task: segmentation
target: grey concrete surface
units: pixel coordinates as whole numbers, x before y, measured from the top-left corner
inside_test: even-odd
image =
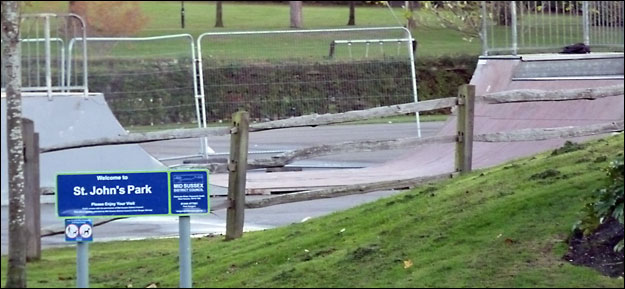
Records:
[[[40,135],[40,147],[62,144],[66,142],[85,140],[101,137],[111,137],[126,133],[111,111],[101,93],[91,93],[87,99],[81,94],[54,95],[51,102],[45,94],[24,93],[22,99],[22,116],[34,120],[35,130]],[[54,187],[56,174],[60,172],[151,170],[164,169],[164,166],[143,150],[139,145],[129,145],[92,147],[47,153],[40,156],[40,181],[41,187],[48,188]],[[6,100],[3,96],[0,100],[0,127],[1,131],[0,146],[0,178],[1,182],[0,191],[0,202],[3,206],[8,204],[8,156],[6,134]]]
[[[388,123],[384,124],[350,125],[341,125],[294,128],[256,132],[250,134],[249,152],[267,151],[287,151],[315,145],[341,143],[339,142],[353,141],[391,139],[417,136],[417,128],[416,123]],[[397,150],[395,151],[386,151],[340,154],[320,157],[298,162],[293,165],[312,165],[316,163],[331,162],[335,165],[354,165],[359,166],[387,161],[402,154],[408,150]],[[199,139],[174,140],[141,144],[143,148],[154,157],[160,159],[184,155],[199,154]],[[209,146],[217,153],[229,153],[229,136],[220,136],[208,138]],[[443,122],[421,122],[422,136],[432,136],[443,126]],[[249,158],[265,158],[271,156],[268,154],[250,154]],[[168,166],[183,163],[179,160],[165,162]]]

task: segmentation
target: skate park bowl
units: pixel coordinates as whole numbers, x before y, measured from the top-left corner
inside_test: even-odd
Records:
[[[22,93],[22,117],[34,120],[35,132],[39,133],[40,147],[56,145],[68,142],[92,139],[102,137],[111,137],[128,134],[113,115],[102,94],[98,93],[89,93],[86,98],[83,93],[55,93],[50,101],[46,93]],[[104,146],[83,148],[40,154],[40,184],[45,195],[52,194],[54,190],[56,173],[63,172],[113,171],[153,170],[166,168],[161,163],[147,153],[138,145]],[[8,160],[6,132],[6,98],[3,91],[1,102],[2,131],[1,146],[2,173],[1,177],[2,189],[2,205],[8,205]],[[48,198],[48,202],[54,199]]]
[[[477,67],[471,81],[476,90],[476,97],[486,94],[523,89],[547,91],[581,88],[593,88],[619,85],[623,85],[623,53],[598,53],[596,54],[574,55],[548,54],[538,55],[480,57]],[[399,180],[454,172],[454,144],[435,144],[421,146],[398,158],[385,163],[360,169],[265,173],[248,174],[246,188],[248,193],[267,194],[318,189],[336,186],[365,184],[374,182]],[[567,126],[582,126],[623,120],[623,94],[594,100],[549,101],[494,104],[476,102],[475,107],[474,134],[482,134],[530,128],[549,128]],[[567,140],[580,141],[589,137],[535,141],[490,143],[476,142],[473,148],[473,168],[483,168],[559,147]],[[437,136],[456,135],[456,117],[450,117]],[[220,186],[227,186],[227,174],[216,174],[212,176],[211,183]]]

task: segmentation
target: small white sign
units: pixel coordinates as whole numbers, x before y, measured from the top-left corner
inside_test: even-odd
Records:
[[[65,219],[65,241],[70,242],[93,242],[93,225],[91,219]]]
[[[92,229],[91,224],[85,223],[86,224],[82,224],[79,229],[79,233],[81,237],[81,238],[86,239],[90,238],[92,234]]]
[[[75,239],[78,235],[79,233],[79,229],[77,225],[75,224],[68,224],[66,227],[65,233],[67,238],[71,239]]]

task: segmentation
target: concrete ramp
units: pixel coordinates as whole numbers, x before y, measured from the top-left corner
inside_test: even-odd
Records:
[[[43,94],[22,94],[23,117],[34,120],[35,131],[39,133],[41,147],[101,137],[111,137],[126,134],[126,132],[112,113],[102,94],[98,93],[92,93],[85,99],[82,94],[72,94],[56,95],[50,100]],[[47,189],[55,188],[55,175],[60,172],[117,171],[152,170],[167,168],[137,145],[119,145],[84,148],[41,154],[40,161],[41,186]],[[2,205],[6,205],[8,201],[8,162],[6,142],[6,99],[3,93],[1,101],[2,132],[1,144],[2,186],[1,197]]]
[[[476,88],[476,94],[480,94],[519,89],[533,89],[550,90],[597,87],[623,84],[623,53],[600,55],[537,55],[526,57],[513,57],[481,58],[471,82]],[[422,145],[401,157],[383,164],[360,169],[267,173],[248,173],[247,187],[248,193],[266,193],[310,189],[414,178],[452,172],[454,168],[454,144]],[[622,95],[594,100],[500,104],[476,104],[475,121],[475,133],[479,134],[529,128],[541,128],[565,126],[577,126],[623,120],[624,103]],[[564,139],[543,141],[504,143],[474,143],[473,168],[483,168],[497,165],[510,160],[556,148],[565,143]],[[456,118],[452,116],[437,135],[455,135],[456,127]],[[212,175],[211,184],[221,186],[227,186],[227,174]],[[609,70],[597,69],[595,59],[601,59],[603,65],[609,64]],[[553,69],[549,62],[557,64],[566,76],[558,76],[557,69]],[[534,73],[527,65],[534,60]],[[570,139],[577,142],[583,139]],[[584,69],[588,66],[593,69]]]

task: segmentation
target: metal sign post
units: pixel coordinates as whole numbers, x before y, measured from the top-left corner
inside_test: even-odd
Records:
[[[76,272],[77,288],[89,288],[89,257],[88,250],[89,242],[93,242],[92,219],[65,219],[65,240],[68,242],[77,242]]]
[[[179,259],[180,275],[179,288],[192,288],[192,276],[191,253],[191,249],[190,216],[179,216]]]
[[[77,265],[76,269],[77,275],[77,288],[89,288],[89,269],[88,246],[88,242],[84,242],[80,241],[81,242],[77,242]]]

